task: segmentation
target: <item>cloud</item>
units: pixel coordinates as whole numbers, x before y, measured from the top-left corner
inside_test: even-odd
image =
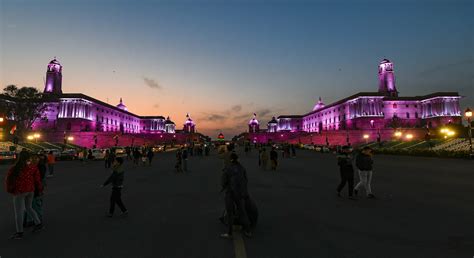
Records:
[[[209,121],[215,122],[219,121],[223,121],[227,119],[227,117],[223,115],[217,114],[212,114],[208,115],[208,116],[204,118],[204,120]]]
[[[230,110],[233,112],[240,112],[242,110],[242,106],[240,105],[236,105],[232,106]]]
[[[143,77],[144,83],[149,87],[153,89],[156,89],[161,90],[163,87],[157,82],[153,79],[145,77]]]
[[[154,103],[153,108],[159,108],[160,106],[160,104],[155,104]]]

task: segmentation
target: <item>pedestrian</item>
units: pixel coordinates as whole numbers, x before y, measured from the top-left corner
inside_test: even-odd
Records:
[[[115,205],[118,205],[122,212],[122,216],[128,214],[128,211],[122,201],[121,194],[122,188],[123,190],[124,174],[123,164],[124,160],[120,157],[116,157],[113,162],[112,167],[113,172],[105,182],[100,187],[104,187],[111,183],[112,187],[112,191],[110,199],[110,206],[109,211],[107,217],[113,217],[114,212],[115,208]]]
[[[105,164],[105,168],[110,168],[111,165],[109,161],[110,161],[110,151],[107,149],[105,152],[104,158]]]
[[[269,159],[267,151],[266,153],[266,148],[262,148],[262,150],[260,155],[261,163],[261,168],[262,166],[263,170],[266,170],[268,166],[268,159]]]
[[[153,152],[152,148],[149,148],[147,154],[147,155],[149,166],[151,166],[152,160],[154,156],[154,152]]]
[[[275,171],[277,167],[278,163],[278,154],[275,148],[276,147],[272,147],[272,150],[270,152],[270,158],[271,166],[271,170],[274,170]]]
[[[182,169],[182,156],[181,149],[178,149],[176,153],[176,161],[175,168],[177,173],[182,172],[183,172]]]
[[[41,154],[39,155],[32,155],[32,164],[37,166],[40,173],[40,177],[43,187],[43,189],[39,189],[39,188],[35,186],[34,196],[32,204],[32,208],[34,209],[38,216],[41,222],[43,219],[43,192],[45,187],[46,169],[47,171],[46,162],[47,164],[46,157]],[[24,227],[29,227],[34,226],[34,220],[25,210],[24,215]]]
[[[9,238],[14,239],[23,239],[24,229],[23,225],[24,221],[24,210],[33,218],[35,226],[33,232],[39,231],[43,229],[43,225],[36,212],[32,207],[35,189],[37,189],[41,192],[43,187],[40,174],[37,165],[32,164],[31,156],[29,152],[25,151],[21,151],[18,160],[13,167],[10,168],[5,179],[5,185],[7,192],[13,196],[13,200],[16,226],[16,233]]]
[[[131,147],[126,147],[125,150],[126,150],[127,160],[131,160],[132,159],[131,156]]]
[[[138,148],[135,148],[133,152],[133,157],[134,163],[135,165],[139,165],[140,156],[140,152]]]
[[[364,146],[360,154],[356,158],[356,166],[358,170],[360,180],[358,184],[354,187],[354,193],[357,197],[360,187],[365,187],[367,197],[371,199],[375,198],[375,196],[371,190],[371,186],[373,165],[372,150],[369,146]]]
[[[337,194],[340,198],[341,196],[341,191],[347,183],[348,185],[348,191],[349,199],[354,199],[353,197],[354,177],[354,173],[352,161],[351,148],[348,146],[343,146],[338,156],[337,157],[338,167],[339,165],[340,171],[341,181],[337,188]]]
[[[78,158],[81,162],[82,164],[85,160],[84,159],[84,154],[83,150],[80,150],[78,153]]]
[[[232,238],[232,228],[237,217],[242,225],[244,234],[247,238],[252,236],[250,229],[250,224],[245,205],[245,200],[249,198],[248,190],[247,186],[248,180],[245,168],[239,163],[237,153],[232,153],[230,157],[232,163],[224,169],[221,180],[222,191],[225,191],[225,206],[228,224],[227,233],[220,234],[222,238]]]
[[[185,149],[183,149],[182,154],[182,168],[184,172],[187,172],[187,165],[188,155],[188,151]]]
[[[47,177],[53,177],[54,175],[54,168],[56,161],[56,160],[55,156],[54,156],[52,151],[50,151],[47,156],[47,163],[48,171],[49,173]]]
[[[294,144],[292,144],[291,147],[292,157],[296,157],[296,148]]]
[[[93,160],[94,158],[92,151],[92,149],[90,149],[86,152],[88,153],[87,158],[89,160]]]

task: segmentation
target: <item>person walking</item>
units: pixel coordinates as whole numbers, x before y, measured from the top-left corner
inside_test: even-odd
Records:
[[[140,152],[138,148],[135,148],[133,152],[133,157],[134,163],[135,165],[139,165],[140,156]]]
[[[47,177],[53,177],[54,175],[54,169],[56,161],[55,156],[54,156],[52,151],[50,151],[47,156],[47,163],[48,171],[49,173]]]
[[[183,149],[182,154],[182,168],[184,172],[187,172],[188,171],[187,167],[188,153],[187,149]]]
[[[105,168],[110,168],[111,165],[109,161],[110,161],[110,151],[107,149],[105,152],[104,158],[105,164]]]
[[[221,237],[226,238],[232,238],[232,228],[236,219],[238,214],[239,219],[243,227],[243,231],[245,236],[249,237],[253,236],[250,230],[250,224],[245,205],[245,200],[249,198],[248,190],[247,186],[248,180],[245,168],[239,163],[237,153],[232,153],[230,157],[232,163],[224,169],[221,180],[222,191],[225,191],[225,206],[228,225],[226,233],[221,234]]]
[[[21,151],[18,160],[12,168],[10,168],[5,179],[5,185],[6,191],[12,195],[15,215],[16,233],[9,238],[13,239],[23,239],[24,229],[23,225],[24,221],[24,210],[33,218],[35,225],[33,231],[34,233],[43,229],[43,225],[37,213],[32,207],[35,189],[41,192],[43,188],[41,181],[41,177],[37,165],[32,164],[30,153],[26,151]]]
[[[271,169],[275,171],[277,167],[278,163],[278,154],[275,148],[273,146],[272,149],[270,152]]]
[[[32,208],[34,209],[38,216],[41,221],[43,221],[43,191],[46,186],[45,181],[46,183],[46,169],[47,171],[46,163],[47,163],[45,155],[39,154],[41,155],[32,155],[32,164],[37,166],[40,173],[40,178],[44,189],[39,189],[35,186],[34,196],[32,204]],[[24,215],[24,227],[29,227],[34,226],[34,220],[25,210]]]
[[[351,148],[348,146],[343,146],[338,156],[337,157],[338,167],[339,165],[340,171],[341,181],[337,188],[337,196],[341,197],[341,191],[347,183],[348,185],[348,193],[349,199],[354,199],[353,195],[354,181],[354,173],[352,161]]]
[[[262,148],[262,150],[260,154],[261,166],[264,169],[262,170],[266,170],[268,166],[268,158],[269,160],[268,154],[266,150],[266,148]]]
[[[149,148],[147,154],[147,155],[149,166],[151,166],[152,160],[154,156],[154,152],[153,152],[152,148]]]
[[[375,195],[372,193],[371,186],[373,165],[372,150],[369,146],[364,146],[360,154],[356,158],[356,166],[358,170],[360,180],[358,184],[354,187],[354,193],[357,197],[360,187],[365,187],[367,197],[371,199],[375,199]]]
[[[118,205],[122,212],[122,216],[128,214],[128,211],[122,201],[121,194],[123,188],[124,176],[123,164],[124,160],[120,157],[116,157],[113,163],[112,168],[113,172],[108,178],[101,186],[102,188],[110,184],[112,185],[112,191],[110,199],[110,204],[109,211],[107,217],[113,217],[114,212],[115,208],[115,205]]]
[[[183,172],[182,169],[182,156],[181,149],[178,149],[176,153],[176,161],[175,168],[177,173],[182,172]]]
[[[295,158],[296,156],[296,148],[294,144],[292,144],[291,147],[292,157]]]

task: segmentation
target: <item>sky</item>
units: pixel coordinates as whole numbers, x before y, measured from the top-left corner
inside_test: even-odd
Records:
[[[387,0],[331,1],[267,0],[214,1],[204,0],[144,1],[106,0],[102,1],[0,0],[0,88],[12,84],[19,86],[33,86],[43,90],[47,63],[56,56],[63,66],[63,93],[83,93],[114,105],[122,98],[129,111],[141,115],[168,115],[180,128],[188,112],[197,124],[197,130],[214,138],[222,131],[227,139],[245,130],[254,112],[264,126],[273,116],[305,113],[310,111],[319,97],[327,104],[359,92],[378,91],[377,78],[378,63],[385,57],[394,63],[397,90],[401,96],[423,95],[439,91],[458,91],[463,97],[461,107],[474,106],[474,1],[454,0]]]

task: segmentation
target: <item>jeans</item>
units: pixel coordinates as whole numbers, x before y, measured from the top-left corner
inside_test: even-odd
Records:
[[[353,171],[349,172],[344,171],[341,171],[341,181],[337,188],[337,192],[341,192],[341,191],[344,187],[346,185],[346,181],[348,184],[348,192],[349,196],[352,196],[353,192],[354,184],[354,180]]]
[[[47,167],[48,165],[48,169],[49,175],[53,175],[54,173],[54,164],[48,164]]]
[[[109,214],[113,214],[115,209],[115,204],[117,204],[121,210],[123,212],[127,211],[127,210],[122,201],[121,196],[121,192],[122,188],[118,188],[114,187],[112,189],[111,199],[110,197],[110,203]]]
[[[368,195],[372,194],[371,188],[372,172],[373,171],[363,171],[359,170],[358,173],[359,173],[360,181],[356,186],[355,189],[357,192],[362,185],[365,189],[366,191],[367,196]]]
[[[239,219],[239,221],[242,225],[244,231],[249,231],[250,229],[250,225],[247,213],[245,207],[245,200],[242,198],[238,199],[233,197],[231,193],[226,193],[225,198],[225,205],[228,224],[228,234],[232,236],[232,228],[234,224],[234,220]]]
[[[38,215],[32,207],[33,197],[34,199],[34,193],[32,192],[26,192],[28,193],[23,193],[16,195],[13,196],[13,202],[15,215],[16,229],[17,232],[23,232],[24,214],[25,209],[27,213],[27,214],[31,216],[32,217],[35,224],[36,225],[41,224],[41,222],[38,216]]]

